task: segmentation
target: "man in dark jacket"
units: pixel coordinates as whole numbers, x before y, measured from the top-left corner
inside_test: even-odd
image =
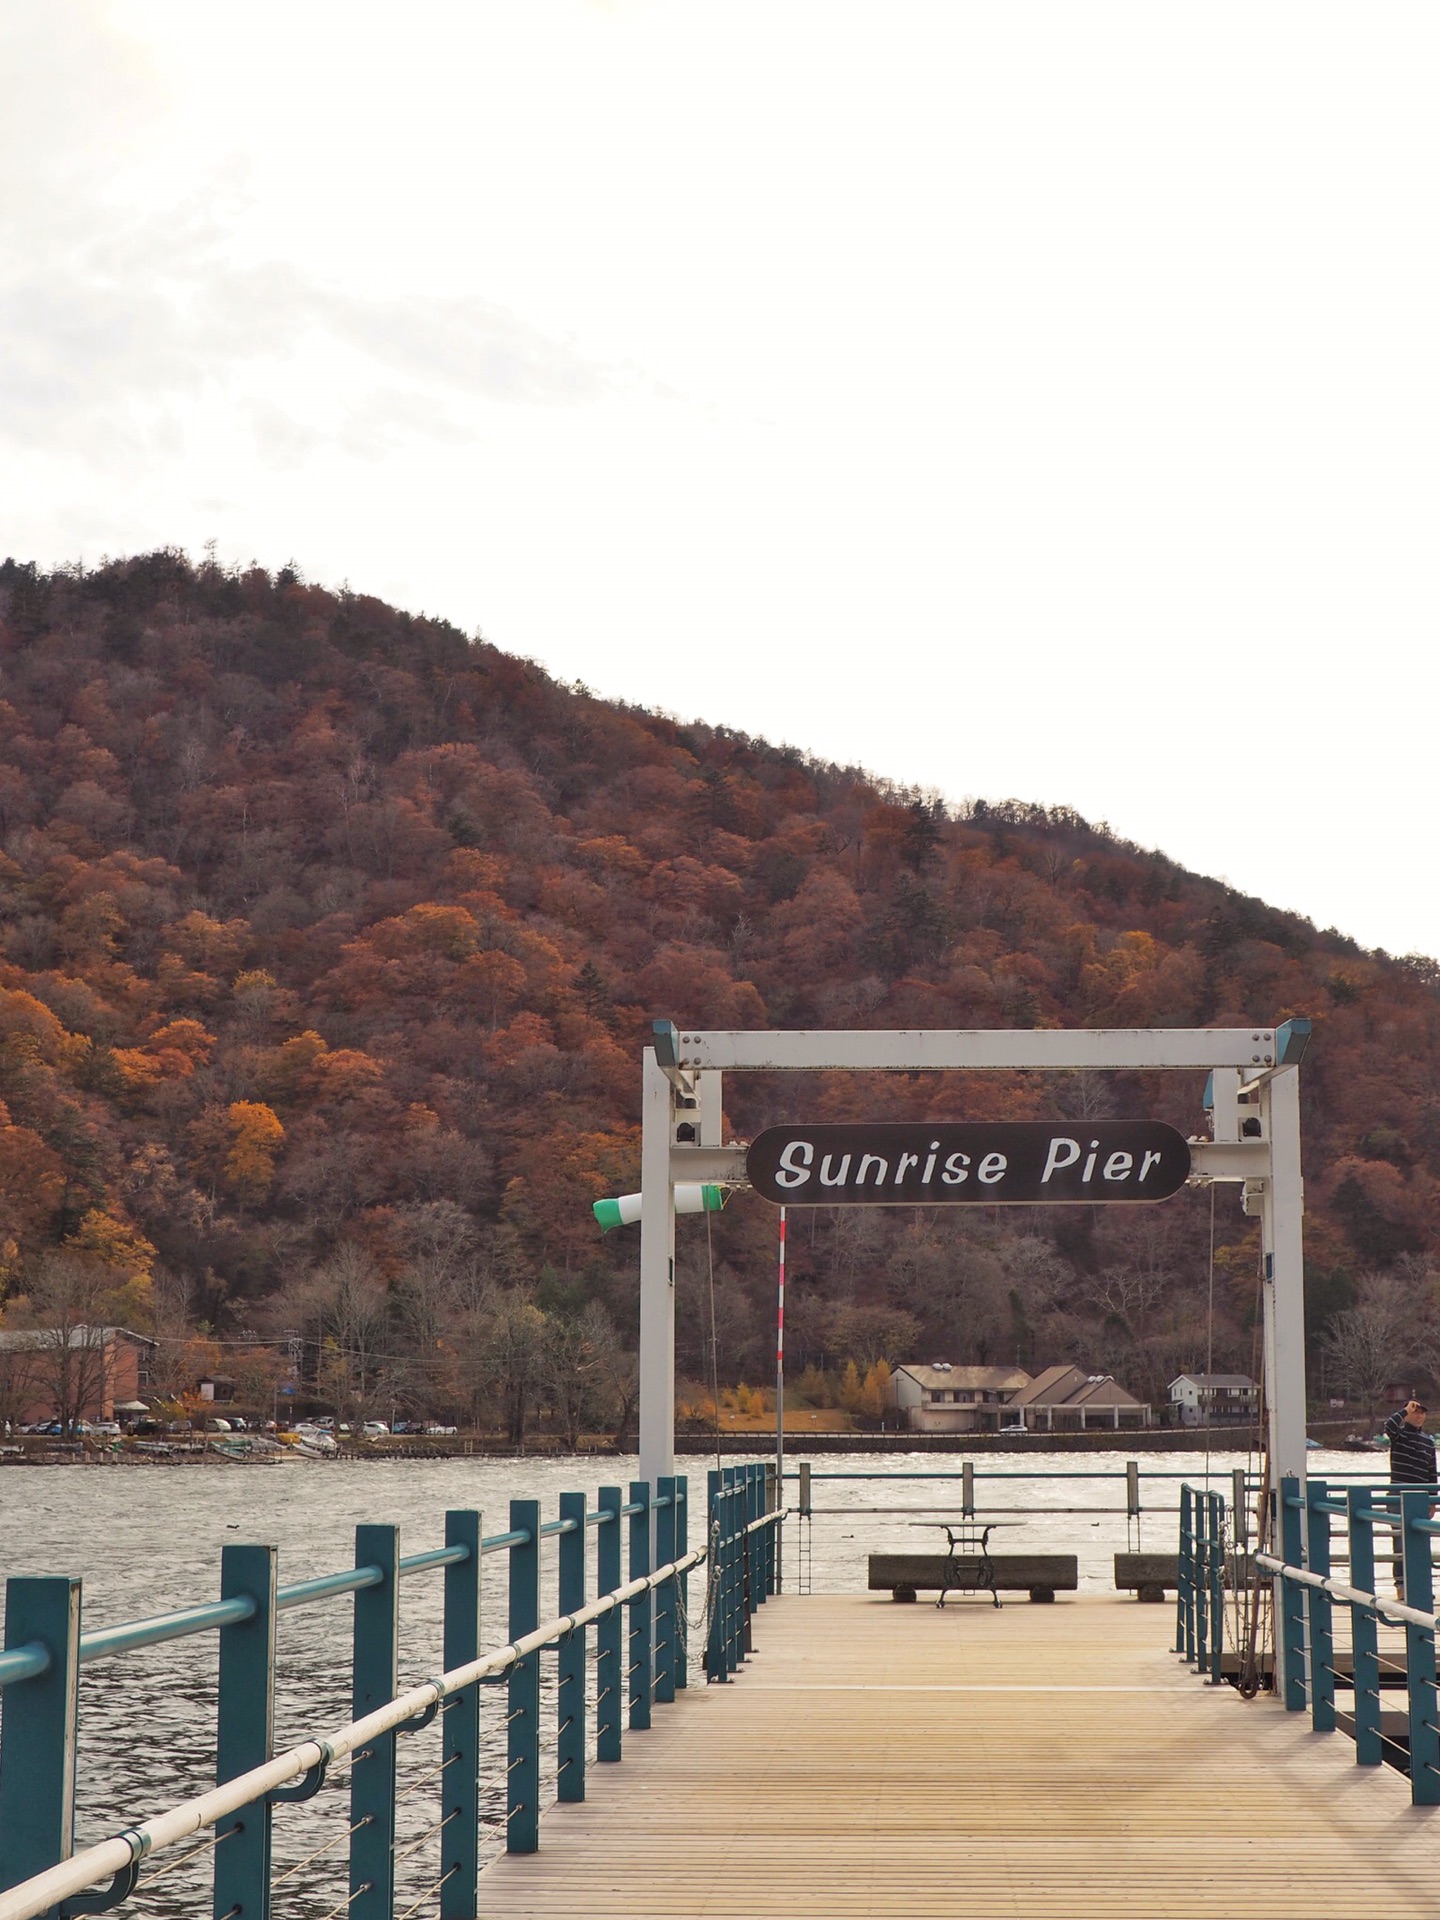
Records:
[[[1391,1482],[1394,1487],[1413,1486],[1433,1487],[1436,1483],[1436,1445],[1434,1439],[1423,1430],[1429,1409],[1417,1400],[1411,1399],[1404,1408],[1396,1411],[1385,1421],[1384,1432],[1390,1443]],[[1403,1558],[1397,1555],[1394,1562],[1397,1595],[1403,1599]]]

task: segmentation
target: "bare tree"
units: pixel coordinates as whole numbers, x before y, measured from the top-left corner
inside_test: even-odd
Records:
[[[12,1303],[12,1321],[26,1337],[16,1370],[36,1397],[46,1397],[68,1434],[89,1409],[98,1410],[104,1399],[108,1363],[107,1322],[115,1290],[125,1277],[93,1261],[62,1252],[47,1254],[36,1265],[27,1294]]]
[[[473,1313],[470,1331],[470,1370],[477,1402],[484,1396],[500,1402],[508,1436],[518,1444],[523,1443],[545,1372],[546,1318],[525,1290],[519,1288],[492,1289]]]
[[[1417,1317],[1415,1296],[1391,1274],[1372,1274],[1361,1277],[1356,1306],[1336,1316],[1325,1343],[1336,1382],[1365,1405],[1367,1418],[1373,1418],[1389,1382],[1421,1361],[1425,1346],[1434,1344],[1431,1332]]]

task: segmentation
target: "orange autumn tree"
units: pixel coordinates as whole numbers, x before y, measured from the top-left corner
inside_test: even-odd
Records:
[[[284,1128],[272,1108],[262,1102],[241,1101],[230,1104],[227,1114],[232,1140],[224,1164],[224,1176],[227,1184],[244,1200],[255,1203],[264,1199],[274,1179],[276,1159],[285,1139]]]

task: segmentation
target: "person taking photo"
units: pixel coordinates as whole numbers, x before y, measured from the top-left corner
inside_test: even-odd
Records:
[[[1436,1483],[1436,1444],[1432,1436],[1424,1430],[1429,1409],[1413,1397],[1386,1420],[1383,1431],[1390,1444],[1390,1476],[1392,1487],[1423,1486],[1433,1489]],[[1404,1599],[1403,1572],[1403,1556],[1397,1554],[1393,1562],[1397,1597]],[[1391,1503],[1398,1509],[1398,1500]]]

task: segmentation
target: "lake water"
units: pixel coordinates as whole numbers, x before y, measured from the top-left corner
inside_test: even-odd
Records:
[[[352,1565],[357,1522],[395,1522],[406,1555],[443,1544],[446,1508],[480,1507],[487,1534],[506,1530],[511,1498],[539,1498],[548,1520],[560,1492],[628,1482],[639,1470],[634,1458],[309,1462],[260,1468],[230,1465],[104,1469],[70,1466],[0,1471],[0,1575],[76,1573],[84,1577],[84,1626],[97,1628],[218,1597],[220,1548],[236,1540],[275,1543],[285,1584]],[[213,1780],[216,1636],[211,1634],[95,1663],[81,1674],[77,1846],[84,1846],[204,1789]],[[1027,1450],[975,1457],[978,1508],[1013,1523],[991,1543],[996,1551],[1075,1552],[1082,1589],[1113,1589],[1113,1554],[1130,1546],[1173,1551],[1180,1480],[1204,1484],[1203,1454],[1143,1454],[1140,1528],[1126,1518],[1121,1456]],[[938,1550],[936,1522],[959,1514],[961,1455],[832,1456],[814,1461],[809,1577],[814,1591],[863,1590],[869,1551]],[[276,1740],[283,1747],[349,1720],[349,1599],[342,1597],[281,1615]],[[441,1669],[441,1575],[427,1573],[402,1583],[401,1685],[414,1684]],[[277,1873],[344,1830],[345,1795],[326,1792],[310,1803],[276,1811]],[[341,1844],[276,1893],[276,1917],[317,1920],[345,1898],[345,1847]],[[169,1920],[208,1911],[208,1861],[203,1859],[141,1889],[126,1911]],[[484,1697],[488,1742],[484,1812],[495,1847],[503,1843],[503,1688]],[[484,1560],[482,1646],[506,1641],[504,1553]],[[1311,1473],[1381,1479],[1389,1463],[1349,1453],[1315,1453]],[[437,1839],[402,1865],[400,1907],[419,1897],[436,1873]],[[437,1763],[438,1727],[400,1744],[402,1783]],[[418,1838],[434,1817],[432,1792],[422,1789],[401,1805],[400,1840]],[[1213,1453],[1209,1483],[1229,1495],[1232,1466],[1257,1467],[1253,1456]],[[691,1458],[692,1543],[701,1536],[706,1460]],[[691,1579],[691,1665],[697,1682],[704,1577]],[[800,1572],[799,1528],[787,1526],[787,1590]],[[542,1567],[542,1595],[553,1596],[555,1541],[548,1541]],[[545,1659],[545,1724],[553,1728],[553,1660]],[[885,1479],[836,1477],[881,1472]]]

